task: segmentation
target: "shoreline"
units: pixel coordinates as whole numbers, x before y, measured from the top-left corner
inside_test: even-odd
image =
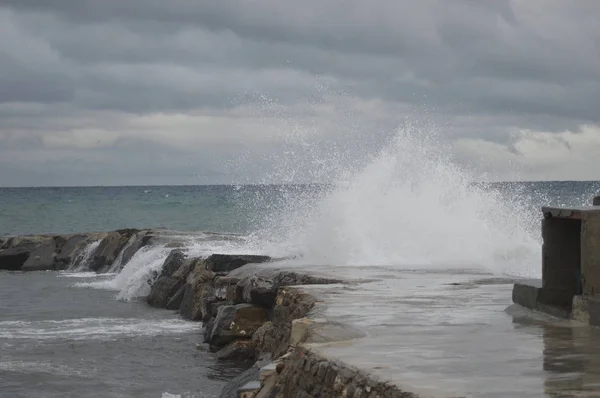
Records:
[[[214,353],[216,360],[249,360],[255,362],[252,367],[224,387],[221,397],[285,397],[290,396],[315,397],[319,396],[362,397],[419,397],[392,384],[319,352],[319,345],[334,342],[345,342],[366,336],[362,330],[323,318],[323,304],[314,292],[308,293],[302,287],[328,284],[344,286],[355,281],[313,275],[302,270],[270,267],[277,260],[267,256],[218,254],[202,257],[188,257],[184,243],[158,230],[123,229],[108,232],[55,235],[49,234],[0,237],[0,269],[11,271],[60,271],[74,269],[99,273],[122,270],[141,248],[159,244],[171,249],[160,270],[154,273],[149,281],[150,292],[145,299],[150,306],[178,312],[182,318],[203,323],[205,348]],[[82,268],[80,261],[88,262]]]

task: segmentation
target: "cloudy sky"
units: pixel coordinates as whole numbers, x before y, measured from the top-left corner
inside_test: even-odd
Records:
[[[187,184],[324,180],[335,165],[369,157],[386,144],[396,128],[435,129],[457,163],[467,165],[494,179],[600,179],[600,3],[596,0],[371,0],[319,1],[243,0],[211,1],[195,0],[0,0],[0,186],[71,185]]]

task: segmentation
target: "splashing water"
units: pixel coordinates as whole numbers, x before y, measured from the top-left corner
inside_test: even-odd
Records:
[[[253,236],[258,242],[270,234],[284,238],[270,238],[269,252],[280,254],[297,254],[305,265],[379,265],[413,269],[448,268],[476,269],[494,273],[518,276],[538,276],[540,256],[540,235],[536,209],[528,205],[528,198],[519,196],[508,198],[486,186],[473,184],[468,173],[451,162],[450,149],[440,143],[435,134],[426,134],[409,129],[400,131],[372,161],[358,172],[342,173],[332,189],[325,195],[319,194],[293,202],[262,231]]]
[[[162,246],[150,246],[141,248],[115,277],[109,280],[105,280],[90,282],[75,283],[75,286],[82,287],[88,287],[118,291],[116,299],[127,301],[148,295],[150,288],[148,281],[154,272],[160,271],[165,260],[171,250]]]
[[[101,244],[101,240],[96,240],[88,245],[79,255],[72,265],[69,269],[69,271],[76,272],[82,271],[88,267],[92,256],[97,247]]]
[[[123,261],[124,254],[132,245],[136,243],[138,237],[134,234],[129,240],[123,248],[122,248],[114,262],[108,270],[109,273],[113,273],[118,272],[123,265],[122,263]]]

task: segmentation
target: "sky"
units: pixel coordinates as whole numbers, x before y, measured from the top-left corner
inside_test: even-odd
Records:
[[[600,3],[596,0],[416,0],[306,0],[298,3],[278,0],[239,0],[217,1],[189,0],[0,0],[0,186],[40,186],[324,182],[344,167],[359,167],[379,152],[393,136],[411,130],[423,135],[434,131],[440,145],[456,164],[469,168],[476,177],[497,180],[600,180],[600,28]]]

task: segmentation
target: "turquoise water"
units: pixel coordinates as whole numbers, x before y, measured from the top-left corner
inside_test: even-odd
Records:
[[[197,230],[236,233],[248,232],[282,201],[287,193],[304,187],[247,186],[159,186],[141,187],[61,187],[39,188],[0,188],[0,235],[17,234],[53,233],[57,234],[87,231],[105,231],[123,228],[163,228],[181,230]]]
[[[248,233],[262,226],[276,214],[281,215],[292,202],[296,206],[299,197],[312,198],[327,191],[327,186],[238,186],[222,185],[218,186],[89,187],[19,188],[0,188],[0,235],[46,233],[71,233],[85,231],[105,231],[123,228],[165,228],[179,230],[196,230],[231,233]],[[521,183],[499,183],[489,185],[489,189],[500,190],[508,199],[521,196],[535,213],[544,204],[567,205],[589,204],[593,195],[600,192],[600,182],[525,182]]]

